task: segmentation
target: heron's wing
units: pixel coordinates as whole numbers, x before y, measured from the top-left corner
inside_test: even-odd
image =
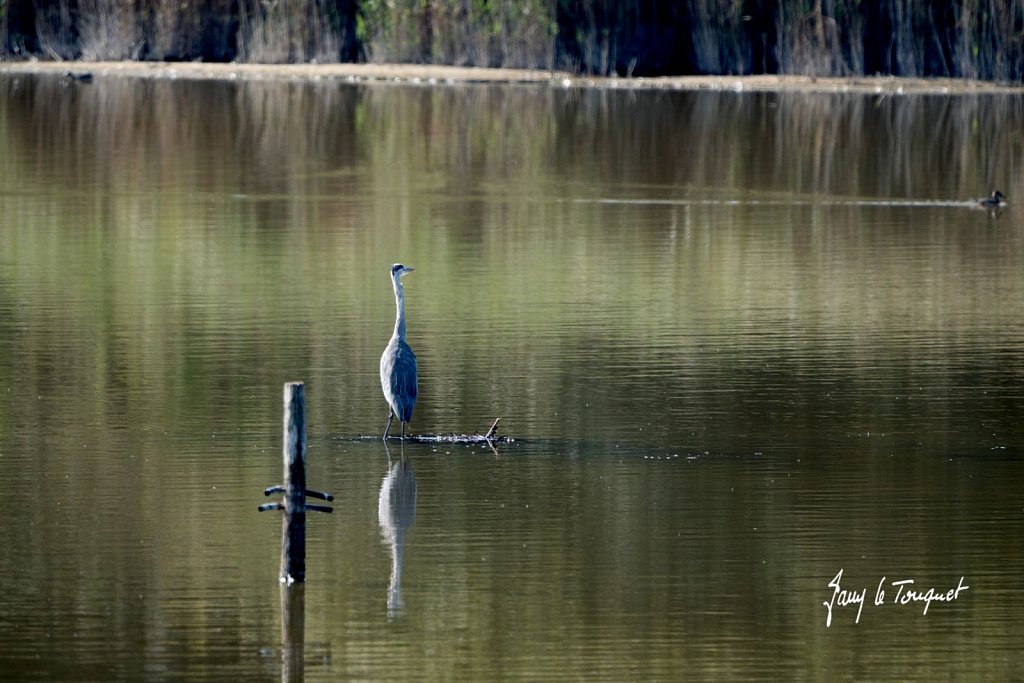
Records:
[[[399,339],[395,353],[386,355],[390,356],[390,371],[387,379],[397,417],[404,422],[410,422],[417,395],[417,365],[415,356],[408,344]],[[382,382],[384,366],[382,361]]]
[[[380,375],[381,385],[387,399],[390,403],[390,397],[391,387],[390,380],[396,357],[395,343],[393,339],[385,349],[380,360]]]

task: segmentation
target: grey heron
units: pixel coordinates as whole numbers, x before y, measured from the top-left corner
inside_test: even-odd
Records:
[[[389,418],[383,437],[386,441],[393,419],[397,416],[402,425],[402,439],[404,439],[404,427],[411,419],[417,395],[417,367],[415,355],[406,341],[406,326],[403,285],[400,278],[415,269],[401,264],[393,264],[391,268],[391,277],[396,301],[397,313],[393,334],[381,357],[380,366],[381,383],[384,395],[389,407]]]

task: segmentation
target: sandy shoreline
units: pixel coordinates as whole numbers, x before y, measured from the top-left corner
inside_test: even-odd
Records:
[[[632,89],[746,91],[757,92],[780,91],[842,93],[981,95],[985,94],[1024,94],[1024,86],[955,79],[920,79],[881,77],[812,78],[807,76],[692,76],[641,78],[599,78],[552,71],[403,64],[255,64],[183,62],[179,63],[151,62],[76,62],[10,61],[0,63],[0,74],[90,74],[95,78],[160,78],[202,80],[263,80],[364,82],[369,83],[452,84],[464,83],[531,84],[570,87]]]

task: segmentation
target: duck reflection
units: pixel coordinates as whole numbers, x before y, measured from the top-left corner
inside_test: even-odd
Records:
[[[388,595],[388,618],[395,618],[401,613],[403,606],[401,591],[401,578],[405,537],[408,530],[415,522],[416,495],[416,482],[413,469],[404,452],[404,445],[399,459],[393,463],[390,450],[385,442],[385,449],[388,455],[389,469],[381,484],[379,499],[378,519],[383,539],[390,546],[392,558],[391,574]]]

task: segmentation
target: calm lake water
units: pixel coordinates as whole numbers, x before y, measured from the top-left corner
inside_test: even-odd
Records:
[[[1024,616],[1024,104],[1023,98],[642,92],[526,87],[184,82],[104,78],[85,83],[0,75],[0,680],[697,680],[710,679],[1019,679]],[[280,512],[257,513],[264,487],[281,482],[281,385],[306,382],[311,486],[335,494],[333,515],[309,515],[307,585],[289,590],[278,585]],[[420,394],[410,431],[418,435],[484,432],[496,417],[515,442],[498,448],[380,442],[387,415],[377,368],[395,316],[388,268],[397,261],[417,267],[405,280],[409,339],[420,361]],[[996,216],[973,207],[972,199],[999,188],[1011,203]],[[903,604],[908,589],[955,600]],[[863,591],[865,605],[840,605]]]

